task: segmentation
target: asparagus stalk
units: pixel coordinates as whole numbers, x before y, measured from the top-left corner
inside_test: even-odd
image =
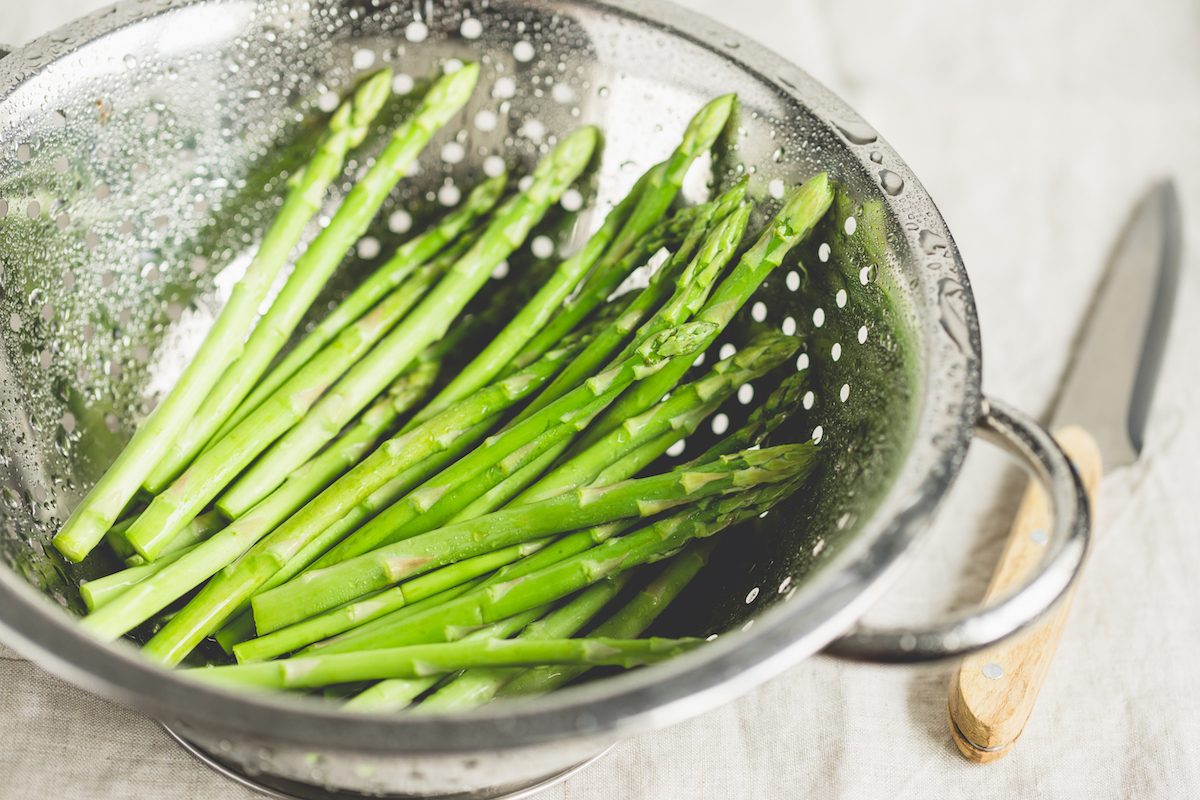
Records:
[[[735,106],[736,96],[729,94],[715,99],[701,108],[688,126],[680,145],[666,162],[652,171],[650,180],[622,233],[602,262],[598,264],[574,298],[558,312],[553,320],[528,342],[526,349],[534,353],[543,352],[575,327],[599,305],[604,302],[625,277],[628,267],[622,256],[628,255],[637,241],[659,221],[675,199],[684,177],[697,155],[710,148],[725,126]]]
[[[445,640],[457,627],[477,627],[556,600],[622,571],[669,556],[692,540],[709,537],[760,512],[763,501],[777,499],[792,490],[797,477],[804,474],[808,466],[797,463],[786,481],[729,497],[717,497],[673,513],[634,532],[614,538],[533,571],[520,570],[521,575],[489,581],[444,604],[404,618],[401,622],[377,620],[369,630],[356,631],[309,649],[310,653],[342,653]]]
[[[693,343],[706,337],[707,326],[686,325],[662,332],[640,344],[624,362],[590,379],[540,412],[494,436],[473,452],[385,511],[332,551],[321,562],[327,565],[360,555],[378,547],[436,528],[480,495],[558,443],[566,443],[631,384],[650,375],[669,359],[680,353],[690,352]]]
[[[460,206],[445,215],[430,228],[401,245],[389,259],[364,281],[308,334],[266,375],[217,432],[216,437],[222,437],[302,367],[344,328],[352,323],[401,283],[418,267],[433,257],[468,229],[475,220],[491,210],[502,194],[507,181],[507,174],[501,174],[485,180],[475,187]]]
[[[413,312],[335,385],[289,433],[274,444],[228,492],[223,502],[230,509],[244,509],[271,491],[295,463],[304,461],[327,441],[354,414],[376,394],[426,346],[442,337],[469,299],[485,284],[495,266],[521,244],[531,229],[587,165],[599,137],[596,128],[584,127],[563,138],[536,168],[530,188],[504,205],[494,216],[481,238]]]
[[[154,559],[166,544],[243,469],[277,437],[302,418],[324,389],[364,354],[415,305],[436,281],[445,266],[436,260],[419,270],[371,311],[346,328],[327,346],[229,434],[204,453],[150,505],[126,533],[126,537],[138,552],[148,559]],[[236,518],[248,509],[227,507],[222,501],[217,507],[230,518]]]
[[[578,255],[563,262],[551,278],[488,346],[431,402],[430,413],[473,391],[496,375],[551,318],[588,270],[593,267],[598,274],[607,274],[667,210],[681,187],[684,176],[699,154],[708,150],[723,129],[733,107],[732,95],[714,100],[701,109],[690,123],[678,147],[661,169],[653,168],[647,173],[645,184],[637,193],[637,201],[617,233],[617,225],[604,225]]]
[[[728,198],[742,198],[747,185],[743,180],[727,193],[729,197],[706,205],[691,227],[681,245],[616,321],[591,341],[583,353],[556,378],[522,413],[527,416],[556,399],[605,363],[642,321],[665,301],[667,305],[652,317],[659,322],[654,329],[648,326],[639,331],[634,341],[685,321],[697,310],[727,262],[732,258],[744,234],[750,211],[749,207],[737,209],[737,201],[732,204],[732,215],[726,213]],[[627,352],[617,358],[627,357]]]
[[[702,541],[693,544],[669,561],[665,569],[615,614],[595,628],[591,635],[604,638],[637,638],[653,623],[662,612],[683,590],[707,563],[713,548],[712,542]],[[586,672],[586,668],[542,665],[526,671],[503,687],[500,694],[506,697],[530,696],[545,693],[568,683]]]
[[[626,572],[601,581],[583,591],[560,608],[526,626],[516,638],[523,640],[563,639],[573,636],[593,619],[616,595],[626,583],[630,575]],[[420,713],[434,713],[464,711],[486,704],[507,684],[525,671],[517,668],[480,668],[466,671],[451,680],[420,703],[416,710]]]
[[[808,378],[805,373],[792,373],[781,381],[779,385],[762,404],[755,408],[741,428],[723,438],[691,461],[689,466],[704,463],[721,456],[761,444],[764,440],[782,424],[799,405]]]
[[[596,639],[517,640],[482,639],[478,641],[461,641],[332,656],[315,656],[263,663],[190,669],[185,674],[203,682],[233,688],[277,690],[311,688],[340,683],[397,678],[418,678],[476,667],[532,666],[550,663],[619,666],[627,668],[661,661],[691,650],[704,643],[698,639],[644,639],[632,640]]]
[[[579,281],[604,253],[626,222],[640,199],[654,168],[636,182],[629,194],[611,210],[600,227],[577,253],[560,263],[537,292],[493,339],[489,345],[464,368],[416,418],[417,422],[429,417],[449,404],[475,390],[492,378],[508,363],[526,341],[541,328]]]
[[[392,437],[262,540],[219,580],[210,582],[185,608],[146,645],[148,653],[166,663],[175,663],[240,609],[244,603],[307,545],[370,495],[404,470],[422,467],[424,461],[453,445],[463,433],[529,395],[552,375],[570,350],[552,352],[526,370],[480,391],[409,432]]]
[[[243,343],[255,320],[258,308],[293,248],[297,245],[311,217],[318,211],[330,183],[340,175],[347,153],[364,139],[373,120],[390,93],[391,74],[385,70],[370,78],[334,113],[311,161],[292,181],[280,213],[268,229],[255,256],[197,352],[174,387],[140,427],[114,463],[73,512],[54,540],[55,547],[71,561],[81,562],[106,533],[176,439],[186,429],[209,392],[230,366],[242,355]]]
[[[669,432],[694,423],[693,412],[698,408],[712,410],[726,399],[742,385],[759,377],[780,364],[796,350],[800,340],[783,334],[769,333],[757,338],[746,348],[715,364],[704,377],[677,390],[666,400],[638,415],[627,419],[595,443],[555,469],[518,498],[517,502],[535,502],[590,483],[616,460]]]
[[[195,517],[163,550],[161,556],[169,555],[179,550],[186,549],[210,536],[225,526],[226,518],[216,510]],[[127,567],[141,566],[148,563],[144,557],[137,553],[124,537],[124,532],[136,519],[130,518],[120,534],[130,555],[124,559]],[[115,526],[110,532],[117,531],[119,527]]]
[[[365,176],[355,184],[330,221],[299,258],[285,286],[254,329],[240,358],[226,371],[189,424],[145,482],[145,489],[157,494],[187,466],[246,397],[289,338],[347,251],[363,234],[392,189],[402,179],[434,133],[464,106],[475,88],[479,70],[477,63],[435,80],[413,114],[393,131],[387,144]],[[307,456],[293,464],[293,468],[307,460]]]
[[[83,625],[96,635],[106,639],[115,639],[140,624],[238,558],[253,543],[268,533],[308,500],[319,493],[330,481],[361,458],[363,453],[391,424],[396,418],[417,403],[432,383],[436,374],[436,364],[423,362],[396,382],[386,397],[362,415],[361,422],[319,456],[294,472],[282,486],[248,513],[209,537],[185,555],[139,583],[83,620]]]
[[[641,318],[641,301],[649,295],[649,288],[614,314],[611,325],[606,321],[601,331],[572,363],[517,416],[513,424],[518,424],[556,399],[559,394],[577,384],[585,372],[603,361]],[[530,452],[527,459],[514,471],[510,469],[499,476],[499,483],[488,483],[486,491],[464,506],[448,519],[452,522],[466,520],[494,510],[508,502],[545,472],[566,450],[571,442],[566,439],[537,454]],[[707,263],[711,269],[693,271],[691,267],[684,271],[689,274],[687,293],[704,293],[724,263],[706,255],[702,263]],[[664,311],[654,316],[655,325],[644,326],[642,330],[652,336],[666,327],[657,322],[668,318],[683,322],[686,314],[670,312],[677,304],[672,300]],[[704,216],[696,215],[689,236],[696,238],[703,233],[708,216],[706,211]],[[689,422],[692,430],[713,408],[698,418],[694,412],[676,421],[681,432]],[[679,436],[661,445],[649,460],[641,461],[643,466],[666,450]],[[676,253],[686,260],[694,246],[686,241]],[[629,357],[632,348],[645,337],[636,339],[616,361]],[[669,264],[656,273],[656,277],[672,270]],[[732,191],[727,196],[736,202],[741,195]],[[609,482],[629,477],[634,473],[628,473]],[[472,486],[469,495],[479,494]],[[610,332],[622,328],[614,337]],[[657,305],[652,297],[649,305]],[[642,456],[650,455],[647,449]]]
[[[765,437],[782,422],[795,406],[803,386],[803,375],[796,374],[785,379],[760,408],[753,413],[744,425],[715,444],[703,455],[676,469],[688,469],[739,449],[759,446]],[[491,586],[526,575],[569,558],[628,530],[634,521],[608,523],[572,533],[509,566],[503,568],[484,582],[483,586]],[[634,450],[626,458],[616,460],[596,478],[597,485],[604,485],[631,477],[664,452],[675,437],[674,433]],[[410,617],[411,607],[376,618],[373,622],[357,628],[352,620],[336,630],[347,632],[330,640],[312,645],[310,650],[317,651],[330,646],[342,647],[378,630],[389,628]],[[352,609],[359,603],[353,603],[334,611],[353,618]],[[330,626],[322,634],[329,637],[335,628]],[[652,448],[652,455],[646,455],[641,452]],[[315,643],[319,636],[309,639]]]
[[[623,520],[619,522],[603,524],[568,535],[528,556],[500,569],[471,588],[487,588],[532,573],[572,556],[628,530],[636,525],[637,520]],[[331,648],[341,651],[357,649],[356,644],[380,633],[392,630],[417,614],[414,604],[384,614],[360,625],[346,625],[343,632],[323,640],[315,639],[302,653],[319,653]],[[367,601],[359,600],[327,614],[341,613]]]
[[[117,557],[126,562],[132,558],[140,558],[124,536],[125,532],[137,518],[135,514],[117,522],[106,532],[104,539]]]
[[[347,710],[370,713],[382,713],[401,710],[407,707],[419,696],[439,683],[444,678],[437,676],[405,679],[399,678],[380,681],[347,701],[343,707]],[[520,614],[477,630],[463,637],[462,641],[482,641],[508,638],[535,619],[538,612],[534,611]]]
[[[227,653],[232,654],[238,645],[255,639],[256,632],[254,628],[253,617],[248,603],[244,611],[228,623],[215,636],[218,642]],[[477,578],[402,607],[403,613],[411,614],[445,602],[464,593],[482,582],[482,578]],[[282,650],[279,654],[283,654],[299,647],[299,646]],[[368,621],[361,623],[364,627],[368,625]],[[256,658],[248,658],[246,660],[252,662]],[[380,593],[366,599],[378,597]],[[356,621],[353,625],[359,625]]]
[[[80,594],[89,613],[94,611],[126,591],[129,588],[156,573],[166,566],[182,557],[196,545],[192,545],[163,555],[158,561],[128,567],[124,569],[96,579],[81,582],[79,586]]]
[[[256,628],[266,633],[456,560],[554,534],[627,517],[646,517],[715,494],[742,490],[758,484],[785,480],[808,460],[807,450],[800,446],[784,446],[727,456],[695,470],[671,473],[599,487],[574,490],[540,502],[509,508],[404,540],[320,570],[311,571],[253,599]]]
[[[456,587],[468,585],[478,578],[528,555],[544,546],[544,542],[536,541],[512,546],[454,563],[363,599],[323,613],[289,626],[234,645],[233,652],[239,662],[244,663],[266,660],[298,650],[307,645],[360,626],[403,609],[411,609],[431,596],[441,596]]]
[[[787,253],[808,235],[830,206],[833,196],[827,175],[823,172],[812,178],[792,193],[776,216],[751,248],[743,255],[734,269],[718,287],[695,318],[716,325],[711,342],[720,334],[774,268],[780,264]],[[580,446],[588,446],[626,419],[637,414],[656,403],[676,385],[691,365],[691,360],[679,359],[649,380],[642,382],[612,405],[584,436]]]

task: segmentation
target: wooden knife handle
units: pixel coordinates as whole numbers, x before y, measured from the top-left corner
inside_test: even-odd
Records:
[[[1023,730],[1047,675],[1069,611],[1073,589],[1046,618],[1013,639],[964,659],[950,683],[948,708],[950,727],[955,743],[966,758],[977,763],[989,763],[1002,757],[1013,747]],[[987,590],[987,599],[993,599],[1025,580],[1043,557],[1049,537],[1051,518],[1046,494],[1032,481],[1024,496],[999,563]],[[1066,427],[1054,436],[1078,470],[1093,508],[1102,471],[1101,455],[1093,437],[1080,427]]]

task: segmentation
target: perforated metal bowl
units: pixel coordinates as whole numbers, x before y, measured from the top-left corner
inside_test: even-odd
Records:
[[[1086,551],[1086,507],[1071,469],[1046,434],[1016,413],[981,398],[977,317],[959,254],[934,205],[898,156],[854,112],[792,65],[728,30],[659,2],[502,0],[429,4],[355,0],[200,0],[125,3],[80,21],[0,59],[0,440],[3,450],[0,621],[8,640],[52,672],[156,716],[225,768],[289,795],[319,797],[327,786],[344,793],[491,796],[533,785],[591,756],[621,736],[704,711],[820,649],[868,660],[909,661],[962,654],[1009,635],[1044,611],[1068,586]],[[465,716],[363,718],[317,701],[226,694],[140,661],[132,647],[92,642],[74,624],[78,581],[109,567],[99,553],[80,566],[67,565],[48,545],[54,530],[192,353],[279,197],[279,172],[296,161],[331,100],[361,74],[387,61],[397,70],[397,91],[410,91],[449,58],[482,60],[482,86],[466,112],[438,138],[382,215],[376,237],[385,250],[407,226],[455,197],[501,157],[515,168],[528,169],[557,134],[589,121],[606,130],[604,160],[593,184],[601,211],[672,146],[689,114],[714,94],[736,90],[742,102],[738,129],[711,164],[716,185],[749,170],[762,222],[785,187],[828,169],[840,187],[834,210],[813,240],[771,277],[727,337],[735,347],[756,322],[805,335],[804,352],[790,368],[807,371],[811,387],[782,437],[822,440],[821,465],[809,490],[756,523],[725,535],[719,556],[662,622],[661,631],[720,636],[707,647],[670,663],[595,682],[521,705],[496,705]],[[920,630],[849,630],[904,559],[959,467],[976,427],[1008,445],[1047,483],[1059,514],[1044,570],[1000,605]],[[766,385],[742,389],[724,414],[735,426]],[[371,265],[369,246],[328,292],[331,300]],[[592,210],[558,233],[567,248],[599,221]],[[707,196],[705,175],[683,192],[690,202]],[[522,279],[515,260],[506,280]]]

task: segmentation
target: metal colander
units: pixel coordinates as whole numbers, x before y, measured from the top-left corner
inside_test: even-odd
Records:
[[[222,767],[286,794],[314,798],[327,789],[363,794],[492,796],[536,783],[590,756],[621,735],[699,712],[831,643],[859,617],[916,539],[959,466],[977,421],[1034,464],[1063,511],[1046,571],[999,606],[920,631],[854,631],[833,643],[833,651],[865,659],[903,661],[957,654],[988,644],[1026,624],[1064,591],[1085,550],[1086,518],[1071,471],[1048,437],[1019,416],[981,398],[978,336],[973,301],[957,250],[932,202],[896,154],[853,112],[796,68],[727,30],[661,3],[524,0],[456,0],[437,4],[375,0],[159,0],[120,3],[0,59],[0,441],[2,445],[0,623],[16,644],[67,679],[155,714]],[[824,169],[838,182],[837,202],[817,232],[772,275],[708,358],[766,325],[805,337],[801,354],[786,369],[806,371],[809,391],[776,439],[821,441],[821,464],[807,490],[752,524],[724,535],[719,554],[660,622],[659,632],[718,636],[710,646],[668,664],[598,681],[532,702],[487,708],[463,717],[357,718],[315,701],[227,695],[141,662],[131,648],[93,643],[71,624],[79,581],[112,569],[101,548],[80,566],[66,563],[48,544],[53,533],[192,354],[281,199],[281,175],[299,163],[339,94],[384,63],[395,68],[396,99],[385,115],[402,116],[427,78],[450,59],[481,61],[481,85],[471,103],[434,141],[314,308],[317,317],[401,238],[501,164],[528,171],[561,133],[588,122],[605,130],[603,164],[580,190],[595,197],[581,213],[571,196],[493,280],[521,281],[531,260],[575,247],[646,167],[669,152],[693,110],[716,94],[736,90],[742,102],[735,129],[683,188],[691,203],[749,172],[760,225],[787,188]],[[674,456],[687,457],[725,427],[734,428],[782,374],[748,385]],[[350,163],[341,192],[365,164]]]

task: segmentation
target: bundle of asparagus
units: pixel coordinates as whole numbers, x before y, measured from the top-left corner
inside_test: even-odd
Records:
[[[345,705],[356,710],[460,711],[500,697],[545,693],[598,665],[642,665],[692,649],[697,640],[637,639],[702,567],[713,549],[707,538],[765,511],[802,485],[815,459],[812,443],[765,445],[804,389],[801,375],[785,378],[740,428],[688,463],[647,474],[672,445],[691,434],[743,385],[785,363],[800,344],[797,338],[767,331],[689,380],[687,374],[787,253],[808,235],[832,203],[828,179],[820,174],[796,189],[749,247],[743,247],[752,214],[745,180],[700,205],[673,210],[686,173],[723,133],[736,99],[721,96],[698,110],[673,153],[647,171],[576,253],[556,264],[513,312],[511,294],[479,295],[496,266],[513,254],[596,156],[600,132],[587,126],[559,139],[517,191],[506,198],[507,174],[484,180],[457,207],[411,238],[282,357],[278,357],[325,283],[433,136],[461,110],[474,90],[479,68],[469,64],[436,79],[296,262],[280,293],[260,317],[258,307],[389,95],[390,73],[372,75],[334,114],[308,165],[292,178],[278,217],[192,363],[58,534],[57,549],[76,562],[105,541],[127,568],[82,585],[87,630],[110,641],[152,622],[144,654],[165,665],[178,665],[211,636],[239,663],[194,668],[189,674],[227,686],[280,690],[371,682]],[[634,269],[659,263],[641,289],[613,297]],[[469,361],[450,369],[481,335],[485,343]]]

